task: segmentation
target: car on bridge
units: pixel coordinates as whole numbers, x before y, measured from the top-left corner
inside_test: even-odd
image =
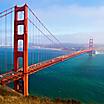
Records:
[[[0,80],[3,76],[4,75],[0,75]]]

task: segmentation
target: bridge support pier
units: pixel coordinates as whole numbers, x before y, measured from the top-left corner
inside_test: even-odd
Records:
[[[15,10],[14,14],[15,12],[14,19],[14,71],[17,72],[18,70],[18,65],[19,67],[18,62],[18,58],[21,57],[22,57],[23,61],[23,77],[22,81],[23,79],[23,84],[22,86],[24,91],[22,92],[24,92],[24,96],[28,96],[28,6],[25,4],[24,6],[20,7],[15,6]],[[17,91],[19,91],[20,84],[19,81],[15,81],[14,84],[14,89]],[[22,40],[23,42],[23,51],[19,51],[18,40]],[[19,12],[23,12],[24,16],[24,19],[22,20],[20,20],[18,14],[19,16]],[[23,32],[24,32],[23,34],[19,34],[20,31],[19,30],[18,26],[19,26],[22,25],[23,27]]]

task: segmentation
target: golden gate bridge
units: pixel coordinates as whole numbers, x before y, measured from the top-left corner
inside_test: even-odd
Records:
[[[0,70],[4,70],[5,68],[5,72],[0,74],[0,84],[2,85],[6,85],[12,82],[14,83],[14,89],[19,92],[21,92],[24,96],[28,96],[28,77],[29,75],[44,69],[45,68],[49,67],[57,63],[64,61],[68,59],[73,58],[81,54],[82,54],[88,53],[91,57],[94,49],[93,46],[93,39],[90,39],[89,42],[89,47],[86,49],[81,50],[74,52],[60,55],[49,58],[47,54],[47,49],[44,49],[45,48],[51,48],[49,49],[58,48],[54,45],[56,45],[56,43],[64,50],[63,44],[60,41],[60,40],[55,37],[41,21],[27,4],[23,5],[25,6],[18,7],[17,5],[8,9],[4,10],[5,11],[0,12],[0,36],[0,46],[3,50],[0,54],[2,55],[3,53],[4,60],[1,59],[0,61],[3,61],[5,66],[0,68],[2,69]],[[40,54],[40,51],[37,49],[41,49],[42,47],[44,52],[44,55]],[[12,50],[10,52],[13,54],[8,54],[8,48]],[[9,64],[7,64],[11,61],[12,63],[9,70],[9,67],[8,69]],[[29,51],[29,47],[32,48],[33,52]],[[41,56],[43,58],[44,56],[44,60],[41,60]],[[32,61],[30,62],[29,63],[29,58]],[[11,57],[11,60],[9,60],[9,57]],[[34,54],[36,54],[35,51],[37,52],[37,55]],[[21,63],[22,61],[22,65],[20,65]]]

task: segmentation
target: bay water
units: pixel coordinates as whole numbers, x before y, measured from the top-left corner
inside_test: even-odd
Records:
[[[104,104],[104,54],[98,54],[91,57],[87,54],[84,54],[59,63],[33,74],[29,76],[29,93],[30,95],[39,96],[49,97],[53,99],[55,98],[70,99],[75,99],[85,103],[86,104]],[[38,50],[38,49],[34,51],[35,50],[31,49],[29,51],[29,56],[31,52],[35,52],[35,56],[34,57],[32,56],[31,58],[37,58],[38,52],[42,53],[41,54],[41,60],[45,60],[46,56],[43,54],[47,53],[47,59],[62,55],[62,54],[66,54],[67,52],[52,50]],[[6,71],[3,65],[4,64],[6,64],[2,62],[5,62],[3,57],[4,52],[2,51],[6,50],[2,48],[1,50],[0,48],[0,72],[2,73]],[[10,51],[10,49],[6,49],[7,53],[8,53],[6,58],[8,63],[11,64],[9,63],[13,64],[13,60],[11,60],[12,55],[10,54],[14,51]],[[12,66],[8,66],[8,69],[12,68],[10,67]],[[29,63],[30,64],[31,64],[30,60]]]

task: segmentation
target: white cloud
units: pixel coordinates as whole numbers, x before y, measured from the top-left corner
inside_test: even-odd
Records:
[[[64,6],[59,6],[55,5],[53,6],[52,6],[42,10],[43,9],[38,10],[38,11],[41,15],[43,17],[55,18],[56,19],[60,17],[61,18],[65,18],[71,16],[77,16],[85,18],[97,18],[102,19],[104,16],[104,6],[94,7],[83,7],[78,5]]]
[[[79,39],[76,40],[79,42],[80,42],[81,39],[83,41],[81,42],[85,42],[85,37],[86,39],[91,36],[92,32],[93,34],[93,35],[96,40],[96,42],[101,43],[103,43],[104,35],[103,37],[104,31],[104,6],[94,7],[95,6],[91,7],[85,7],[77,5],[63,6],[56,5],[43,9],[37,10],[39,17],[42,18],[42,19],[49,27],[54,33],[59,34],[64,34],[81,33],[79,32],[83,33],[84,34],[79,35],[78,36],[78,37],[76,37],[77,35],[74,37]],[[83,35],[85,34],[84,33],[86,34],[88,35]],[[79,38],[77,38],[80,37],[80,40]],[[70,39],[69,40],[70,42]]]

